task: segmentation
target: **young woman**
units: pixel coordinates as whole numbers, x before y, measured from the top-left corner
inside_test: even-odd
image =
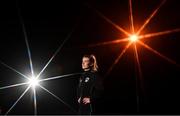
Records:
[[[93,55],[84,55],[82,59],[82,68],[84,71],[81,76],[79,80],[78,93],[78,97],[79,109],[78,114],[89,115],[93,112],[94,108],[93,105],[94,107],[93,102],[94,104],[96,100],[101,97],[103,90],[102,78],[98,75],[98,67],[96,59],[97,58]]]

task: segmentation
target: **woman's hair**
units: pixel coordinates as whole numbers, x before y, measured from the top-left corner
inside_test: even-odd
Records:
[[[84,54],[83,59],[84,57],[89,58],[91,70],[96,72],[97,70],[98,72],[98,68],[97,61],[95,55],[91,54],[92,55],[85,55]]]

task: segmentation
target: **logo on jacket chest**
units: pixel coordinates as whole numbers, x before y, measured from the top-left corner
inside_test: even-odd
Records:
[[[86,77],[85,80],[85,82],[88,82],[90,78],[88,77]]]

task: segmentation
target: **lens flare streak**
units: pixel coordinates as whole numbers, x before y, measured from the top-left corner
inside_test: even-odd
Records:
[[[149,50],[162,58],[175,65],[180,66],[173,60],[172,60],[169,58],[163,55],[157,51],[150,47],[146,44],[142,43],[144,42],[138,41],[139,45],[140,43],[141,45]]]
[[[141,32],[147,25],[151,20],[157,13],[158,11],[161,7],[166,1],[167,0],[163,0],[161,3],[154,11],[148,18],[145,22],[140,28],[137,33],[139,35]]]
[[[19,74],[28,80],[28,82],[15,84],[2,87],[0,87],[0,90],[16,87],[24,85],[29,85],[27,88],[17,100],[10,108],[6,113],[6,115],[10,112],[30,88],[32,88],[33,92],[34,108],[34,113],[36,116],[37,112],[37,104],[36,91],[36,87],[40,87],[46,91],[47,92],[54,96],[55,98],[60,99],[58,100],[67,106],[74,112],[76,112],[73,108],[58,97],[57,96],[53,94],[45,88],[40,85],[39,82],[51,80],[55,79],[59,79],[59,78],[71,76],[76,74],[77,73],[64,75],[53,77],[52,77],[41,80],[38,79],[40,76],[44,71],[47,67],[52,61],[62,48],[67,40],[70,38],[74,30],[74,29],[71,31],[62,43],[58,48],[50,59],[40,72],[37,76],[34,76],[34,72],[32,60],[31,53],[27,37],[24,24],[21,18],[21,23],[23,27],[23,31],[26,44],[28,54],[29,62],[30,67],[31,75],[30,77],[25,75],[21,73],[15,69],[11,67],[4,63],[5,62],[0,61],[1,64],[10,69],[18,74]]]
[[[169,34],[179,32],[180,32],[180,28],[178,28],[176,29],[168,30],[160,32],[151,33],[139,36],[139,39],[143,39],[147,38],[151,39],[149,38],[162,35]]]
[[[129,42],[125,47],[120,54],[116,59],[107,72],[105,76],[108,76],[112,70],[115,65],[116,65],[123,55],[125,53],[132,43],[133,42]]]
[[[17,87],[23,85],[27,85],[29,83],[20,83],[11,85],[8,86],[0,87],[0,90],[5,89],[12,88],[13,87]]]
[[[36,90],[37,89],[33,88],[33,93],[34,105],[34,114],[37,115],[37,105],[36,94]]]
[[[138,52],[136,44],[134,44],[134,50],[136,63],[138,68],[137,67],[138,71],[138,76],[140,80],[140,84],[141,90],[145,89],[142,87],[144,87],[144,83],[142,73],[141,64],[140,64]]]
[[[54,94],[42,86],[40,84],[39,87],[40,87],[48,93],[50,94],[64,104],[69,108],[76,113],[77,112],[73,109],[75,108],[73,108],[68,104],[62,100],[62,99],[58,97]]]
[[[70,76],[80,75],[82,73],[74,73],[70,74],[62,75],[59,76],[51,77],[39,80],[39,82],[52,80],[57,79],[58,79]]]
[[[129,32],[123,29],[117,25],[109,19],[106,17],[100,12],[94,8],[93,7],[89,7],[91,8],[100,16],[105,20],[111,24],[112,26],[116,27],[119,31],[123,33],[127,36],[129,37],[129,43],[133,42],[133,43],[135,42],[136,44],[139,43],[145,47],[146,48],[147,48],[152,52],[153,52],[158,55],[172,63],[178,65],[174,61],[169,59],[169,58],[162,55],[158,52],[154,50],[139,40],[142,39],[146,39],[146,38],[150,39],[150,38],[163,35],[178,32],[180,32],[180,28],[169,30],[158,32],[151,33],[142,35],[140,34],[149,23],[152,19],[152,18],[156,16],[161,7],[166,3],[166,0],[162,0],[162,1],[158,6],[150,15],[140,27],[136,33],[135,30],[133,18],[133,15],[132,0],[129,0],[129,13],[130,25],[131,31]],[[106,42],[102,42],[97,44],[88,45],[86,46],[94,47],[103,45],[112,44],[123,42],[124,42],[127,40],[118,42],[117,41],[122,39],[117,39],[119,40],[115,40]],[[118,58],[114,61],[113,65],[111,65],[107,72],[108,75],[114,66],[119,60],[126,50],[127,49],[123,49],[123,50],[120,54]],[[138,35],[138,40],[134,37],[131,36],[134,35]]]
[[[130,39],[129,38],[125,38],[123,39],[119,39],[112,41],[105,42],[99,43],[88,45],[85,47],[93,47],[105,45],[112,44],[116,44],[124,42],[126,42]]]
[[[121,27],[116,24],[109,19],[100,12],[97,10],[93,8],[95,12],[105,20],[110,24],[120,31],[124,33],[125,35],[129,36],[131,34],[126,31]]]
[[[129,15],[130,19],[130,21],[131,27],[130,25],[132,33],[134,33],[134,25],[133,18],[132,5],[132,0],[129,0],[129,5],[130,17]]]
[[[6,113],[5,115],[7,115],[15,106],[26,93],[29,89],[30,87],[31,86],[27,87],[27,88],[21,95],[17,100]]]
[[[15,72],[23,77],[27,79],[28,79],[30,78],[20,72],[13,68],[1,61],[0,62],[1,64]]]
[[[71,36],[74,30],[74,28],[68,35],[61,45],[60,45],[53,55],[49,60],[44,67],[37,76],[38,79],[40,76],[44,71],[47,67],[52,61],[54,58],[62,48],[63,46],[66,42]]]

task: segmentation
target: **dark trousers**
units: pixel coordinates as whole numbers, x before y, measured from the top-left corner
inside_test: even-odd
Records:
[[[81,115],[91,115],[92,111],[91,104],[86,104],[80,103],[79,105],[79,109],[78,114]]]

